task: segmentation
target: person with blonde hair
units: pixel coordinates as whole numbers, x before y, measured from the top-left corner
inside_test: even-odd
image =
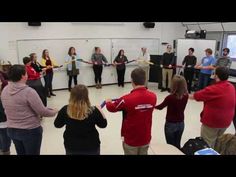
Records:
[[[57,116],[55,120],[54,124],[56,128],[61,128],[66,124],[66,128],[64,134],[64,144],[66,155],[100,155],[100,143],[99,134],[95,126],[96,125],[101,128],[105,128],[107,125],[107,121],[100,107],[101,106],[92,106],[89,99],[88,90],[86,86],[82,85],[76,85],[71,91],[70,95],[69,104],[62,107]]]
[[[150,55],[147,50],[147,47],[143,47],[142,46],[141,51],[137,60],[138,66],[144,70],[146,75],[146,77],[145,86],[148,87],[149,75],[150,66],[149,65],[150,59]]]
[[[162,103],[155,107],[157,109],[161,110],[166,107],[167,107],[166,121],[165,126],[165,135],[167,143],[173,145],[178,148],[180,149],[181,143],[181,139],[184,129],[184,111],[186,107],[186,105],[188,101],[188,94],[187,85],[186,81],[184,77],[179,75],[175,75],[172,80],[170,94],[166,97]]]

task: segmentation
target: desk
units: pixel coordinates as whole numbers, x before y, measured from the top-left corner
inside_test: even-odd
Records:
[[[154,154],[155,155],[186,155],[182,152],[177,148],[172,145],[168,144],[151,144],[150,147]]]
[[[229,82],[236,84],[236,77],[230,76],[228,79]]]

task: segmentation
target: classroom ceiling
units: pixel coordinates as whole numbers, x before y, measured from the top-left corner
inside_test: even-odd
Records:
[[[181,22],[184,27],[186,27],[186,29],[193,30],[199,30],[216,31],[236,31],[236,23],[234,22]]]

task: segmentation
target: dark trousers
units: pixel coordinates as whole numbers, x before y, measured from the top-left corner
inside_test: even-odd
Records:
[[[69,76],[68,88],[71,89],[72,81],[72,77],[74,80],[74,85],[77,85],[77,75],[73,75],[75,76]]]
[[[235,113],[234,117],[233,122],[235,129],[235,135],[236,133],[236,111],[235,109]]]
[[[38,94],[44,105],[45,106],[47,106],[47,93],[45,87],[43,87],[41,80],[42,79],[37,79],[39,80],[29,80],[25,83],[30,87],[33,88]]]
[[[184,72],[184,76],[186,80],[188,88],[188,92],[191,93],[192,82],[193,80],[194,74],[194,70],[189,70],[185,69]]]
[[[98,149],[91,150],[79,151],[80,150],[77,151],[73,150],[65,149],[66,151],[66,155],[100,155],[100,147],[96,148]]]
[[[40,151],[42,139],[42,133],[43,131],[41,125],[40,127],[33,129],[22,129],[8,128],[8,133],[9,137],[13,140],[17,154],[18,155],[40,155]]]
[[[210,76],[212,75],[209,74],[199,73],[199,79],[198,83],[199,81],[198,85],[199,89],[198,87],[199,90],[204,89],[207,85],[208,87],[210,80]]]
[[[126,68],[120,70],[119,69],[115,69],[117,70],[118,82],[118,86],[124,86],[124,80],[125,72]]]
[[[101,65],[93,65],[93,69],[95,76],[95,82],[96,84],[101,83],[102,79],[101,77],[103,69],[103,66]]]
[[[175,123],[167,122],[165,124],[165,136],[167,144],[170,144],[180,149],[181,143],[181,139],[184,129],[184,122]]]
[[[47,73],[44,77],[45,82],[45,86],[46,92],[48,95],[52,93],[52,84],[53,76],[53,72],[49,73]]]
[[[8,152],[10,151],[11,141],[10,137],[7,135],[7,128],[0,128],[0,150],[2,150],[2,152]]]

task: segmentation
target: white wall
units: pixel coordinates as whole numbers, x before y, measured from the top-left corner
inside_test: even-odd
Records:
[[[161,23],[157,22],[154,29],[145,29],[141,23],[120,23],[117,25],[113,24],[105,25],[107,24],[94,25],[96,24],[76,23],[67,22],[59,23],[53,23],[55,22],[47,23],[42,22],[42,26],[38,27],[29,27],[27,23],[18,23],[0,23],[0,59],[8,60],[14,63],[18,62],[17,56],[17,52],[15,44],[16,40],[29,39],[46,39],[69,38],[159,38],[160,42],[168,42],[173,45],[173,40],[180,38],[184,38],[186,28],[181,25],[181,23]],[[165,50],[165,46],[160,46],[159,51],[161,55]]]

